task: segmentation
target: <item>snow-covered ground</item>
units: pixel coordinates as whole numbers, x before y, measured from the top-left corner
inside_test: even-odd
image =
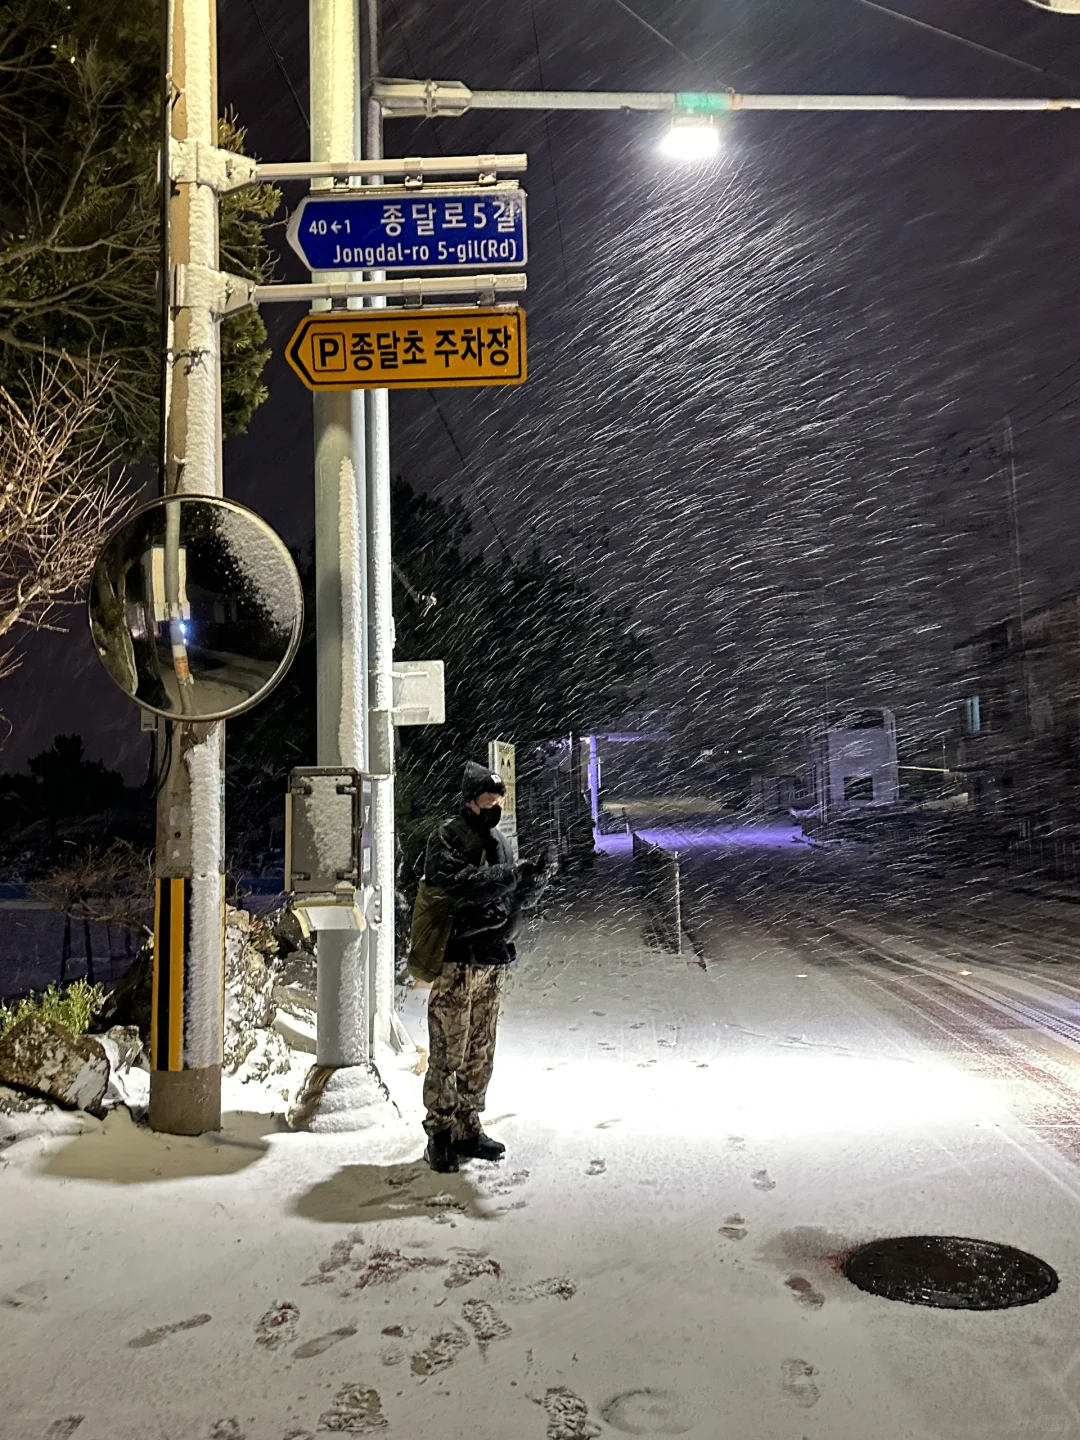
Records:
[[[281,1440],[325,1433],[375,1433],[446,1440],[574,1440],[603,1435],[686,1435],[699,1440],[879,1440],[1080,1436],[1080,1174],[1067,1142],[1069,1094],[1079,1100],[1065,1037],[1030,1070],[1002,1061],[1026,1039],[1004,1015],[997,1056],[986,1059],[977,1035],[881,982],[897,980],[887,960],[722,907],[703,926],[703,961],[647,948],[620,856],[602,857],[591,890],[547,919],[509,987],[487,1125],[509,1146],[506,1162],[435,1177],[421,1161],[419,1076],[386,1067],[399,1111],[357,1136],[291,1134],[254,1108],[255,1085],[229,1081],[227,1126],[221,1137],[177,1141],[136,1128],[122,1109],[84,1135],[22,1141],[0,1155],[0,1328],[4,1440],[75,1435],[85,1440]],[[1029,1248],[1059,1270],[1061,1289],[1039,1305],[973,1314],[904,1306],[857,1292],[838,1274],[836,1257],[864,1238],[920,1232],[969,1235]],[[415,996],[405,1019],[422,1045],[422,1001]]]

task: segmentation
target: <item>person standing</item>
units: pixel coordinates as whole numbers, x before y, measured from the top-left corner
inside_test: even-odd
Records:
[[[501,995],[507,966],[517,957],[513,937],[523,905],[534,900],[546,882],[548,866],[527,861],[515,865],[508,841],[498,828],[505,786],[499,775],[471,761],[464,770],[461,810],[433,831],[425,851],[424,883],[447,896],[453,911],[441,967],[432,979],[428,1010],[429,1054],[423,1096],[427,1112],[424,1125],[428,1140],[425,1156],[433,1171],[457,1172],[459,1158],[502,1159],[506,1147],[482,1131],[481,1117],[492,1072]]]

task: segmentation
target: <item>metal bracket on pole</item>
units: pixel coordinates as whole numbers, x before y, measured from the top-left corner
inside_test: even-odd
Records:
[[[259,287],[251,280],[205,266],[192,264],[178,264],[174,269],[173,303],[176,308],[201,308],[210,310],[215,316],[220,317],[245,309],[256,303]]]
[[[376,281],[332,281],[262,286],[253,286],[253,303],[281,303],[322,299],[347,299],[360,296],[383,296],[400,298],[419,306],[427,298],[460,295],[477,296],[479,304],[494,303],[494,295],[520,293],[527,289],[527,277],[522,273],[493,275],[434,276]]]
[[[176,183],[189,183],[209,186],[219,195],[257,182],[257,162],[250,157],[194,140],[173,140],[169,148],[170,178]]]
[[[439,116],[462,116],[471,108],[472,92],[464,83],[457,81],[416,80],[390,77],[375,77],[372,86],[373,93],[387,118],[402,115],[422,115],[429,119]]]
[[[461,156],[414,156],[394,159],[284,162],[277,164],[257,162],[250,157],[199,142],[173,140],[170,146],[170,176],[174,183],[189,183],[209,186],[219,195],[255,184],[310,180],[324,178],[344,180],[357,177],[402,179],[406,185],[419,185],[426,177],[478,176],[483,184],[499,175],[523,173],[527,168],[527,155],[523,153],[465,155]]]

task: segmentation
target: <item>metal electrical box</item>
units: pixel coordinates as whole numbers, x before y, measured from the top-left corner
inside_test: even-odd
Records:
[[[363,801],[361,776],[355,769],[340,767],[300,767],[291,771],[286,799],[286,888],[293,894],[293,908],[303,928],[312,931],[335,929],[363,930],[365,924],[358,893],[362,884],[362,839]]]

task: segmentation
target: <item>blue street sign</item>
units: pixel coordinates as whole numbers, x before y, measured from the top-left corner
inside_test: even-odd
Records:
[[[502,185],[406,188],[377,186],[306,197],[290,220],[287,239],[310,270],[494,270],[521,266],[527,258],[525,195],[515,182]]]

